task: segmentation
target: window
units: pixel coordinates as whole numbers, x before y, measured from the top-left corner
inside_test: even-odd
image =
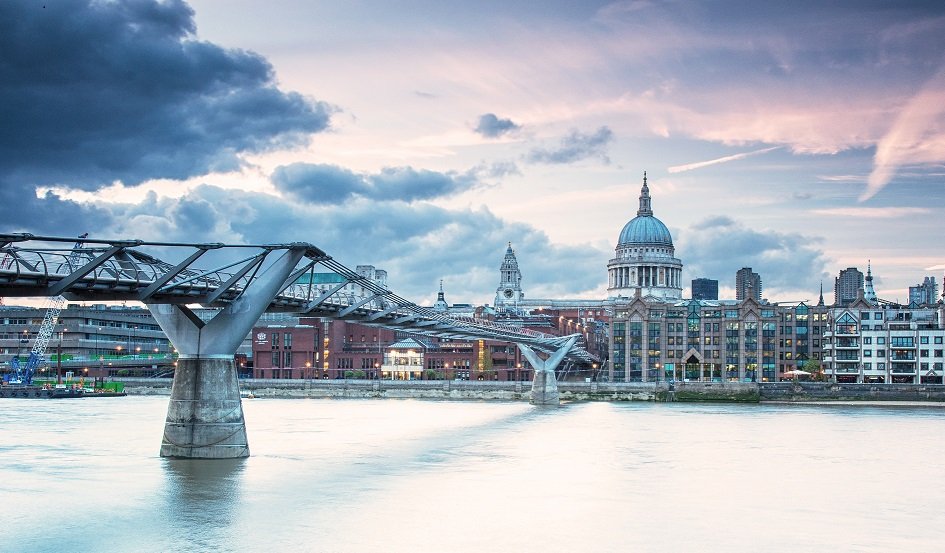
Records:
[[[882,320],[883,318],[883,313],[881,312],[875,312],[874,315],[874,320]]]
[[[870,318],[870,313],[865,311],[861,311],[863,312],[860,312],[860,317],[861,321],[868,321]]]
[[[872,364],[871,362],[867,362],[863,363],[864,370],[871,370]]]
[[[864,344],[868,345],[872,343],[872,338],[870,337],[864,337],[863,340],[864,340]]]
[[[836,322],[836,332],[839,334],[856,334],[858,329],[857,321],[848,313],[844,313]]]
[[[274,332],[272,333],[271,334],[271,345],[272,349],[275,349],[279,347],[280,343],[280,335],[278,332]]]
[[[929,344],[929,337],[927,336],[921,336],[920,339],[920,344]]]
[[[271,362],[272,367],[280,367],[281,365],[281,356],[280,352],[276,351],[274,351],[271,358],[272,364]]]
[[[886,364],[883,362],[879,362],[881,363],[877,363],[877,369],[880,370],[885,370],[886,368]]]
[[[864,350],[864,357],[872,357],[872,350],[868,349],[866,350]]]
[[[877,337],[877,342],[875,342],[879,345],[884,345],[886,342],[885,337]]]
[[[292,352],[290,351],[285,351],[284,359],[285,359],[283,367],[292,367]]]
[[[285,348],[290,349],[291,349],[292,345],[292,334],[288,332],[287,331],[284,335],[284,344]]]
[[[934,343],[937,344],[942,344],[943,342],[943,337],[941,336],[935,336],[934,339]]]
[[[885,357],[886,351],[881,349],[880,349],[876,351],[878,357],[882,358]]]

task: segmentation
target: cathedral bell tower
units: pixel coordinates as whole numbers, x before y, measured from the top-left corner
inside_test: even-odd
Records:
[[[496,294],[495,304],[496,308],[514,308],[524,297],[521,287],[521,280],[522,278],[515,255],[510,242],[500,269],[500,282]]]

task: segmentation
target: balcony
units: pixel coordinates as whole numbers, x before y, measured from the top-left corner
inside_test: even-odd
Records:
[[[838,367],[832,372],[835,374],[859,374],[859,366],[854,366],[852,367]]]

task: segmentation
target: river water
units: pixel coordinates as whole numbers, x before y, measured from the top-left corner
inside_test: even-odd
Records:
[[[189,461],[161,459],[158,454],[167,398],[130,397],[70,400],[0,400],[0,551],[131,552],[206,551],[444,552],[803,551],[923,552],[945,549],[945,409],[938,407],[900,407],[617,403],[576,403],[548,411],[523,403],[396,400],[243,400],[252,457],[237,461]]]

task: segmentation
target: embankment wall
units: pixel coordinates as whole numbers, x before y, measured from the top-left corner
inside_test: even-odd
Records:
[[[563,401],[705,401],[738,402],[781,401],[789,402],[844,401],[945,402],[945,385],[867,384],[844,384],[817,382],[742,383],[722,382],[630,382],[624,383],[588,382],[558,382],[560,397]],[[408,398],[425,399],[529,401],[531,382],[340,380],[282,380],[246,379],[240,381],[241,391],[262,398]],[[170,395],[171,379],[124,379],[126,392],[132,395]]]

